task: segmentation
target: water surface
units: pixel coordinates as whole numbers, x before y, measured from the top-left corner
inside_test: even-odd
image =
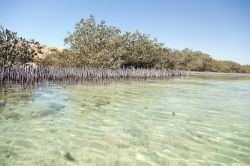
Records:
[[[250,79],[220,79],[216,78],[183,78],[164,80],[130,81],[108,81],[100,83],[83,83],[67,85],[55,85],[22,87],[11,85],[7,85],[0,88],[0,165],[88,165],[162,165],[199,166],[204,165],[233,166],[243,166],[250,165]]]

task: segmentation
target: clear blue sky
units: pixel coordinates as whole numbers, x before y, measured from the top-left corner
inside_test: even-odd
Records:
[[[242,64],[250,64],[250,0],[0,0],[0,25],[17,32],[21,36],[28,38],[34,38],[43,44],[47,44],[51,46],[64,47],[63,40],[68,31],[73,31],[74,25],[82,18],[86,18],[92,13],[98,21],[102,19],[108,24],[119,27],[125,31],[133,31],[138,30],[149,34],[165,44],[167,47],[181,49],[188,47],[194,50],[200,50],[211,55],[215,59],[233,60]]]

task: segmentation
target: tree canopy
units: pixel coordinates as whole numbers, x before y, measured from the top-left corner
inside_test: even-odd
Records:
[[[171,49],[165,46],[156,39],[152,39],[150,35],[142,33],[138,31],[134,32],[123,32],[117,27],[108,25],[102,20],[98,23],[92,15],[89,18],[80,20],[75,26],[74,31],[68,33],[64,40],[65,44],[69,46],[69,48],[62,51],[58,51],[49,56],[47,56],[43,59],[35,58],[35,63],[42,66],[71,67],[82,67],[105,68],[117,69],[118,68],[145,68],[168,69],[173,69],[193,71],[231,72],[250,72],[249,65],[244,66],[232,61],[220,61],[214,59],[209,55],[200,51],[194,51],[188,48],[181,50]],[[28,41],[22,38],[17,37],[15,33],[5,29],[1,28],[0,35],[0,42],[1,46],[0,55],[0,63],[6,66],[10,66],[14,64],[22,64],[33,60],[33,55],[28,45],[33,41]]]
[[[36,42],[33,40],[27,40],[21,37],[18,37],[16,32],[13,32],[0,26],[0,65],[2,65],[5,67],[10,67],[13,65],[17,65],[24,64],[28,62],[32,62],[33,61],[34,53],[32,49],[30,48],[30,44]]]
[[[110,68],[128,68],[132,67],[137,68],[161,68],[185,70],[198,71],[230,72],[245,72],[247,71],[246,67],[242,67],[240,64],[230,61],[220,61],[214,60],[211,56],[200,51],[193,51],[189,49],[177,50],[171,49],[166,47],[155,39],[152,39],[149,34],[144,34],[138,31],[134,32],[123,32],[117,27],[106,25],[105,21],[96,22],[95,18],[91,15],[88,19],[81,19],[75,26],[75,30],[67,35],[65,39],[65,44],[71,48],[55,54],[46,58],[43,62],[47,65],[67,67],[82,67],[87,66],[87,67]]]

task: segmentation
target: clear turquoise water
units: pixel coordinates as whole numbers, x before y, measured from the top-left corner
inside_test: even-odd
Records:
[[[8,86],[0,89],[0,165],[50,165],[54,166],[69,165],[159,165],[202,166],[206,165],[231,166],[243,166],[250,165],[250,79],[232,79],[198,78],[180,78],[170,80],[126,81],[108,81],[104,83],[87,83],[67,85],[57,85],[28,87]]]

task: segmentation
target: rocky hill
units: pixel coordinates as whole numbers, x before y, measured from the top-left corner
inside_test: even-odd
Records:
[[[55,47],[50,47],[46,45],[35,44],[31,44],[30,47],[33,51],[34,49],[34,52],[35,58],[39,58],[43,59],[47,56],[51,55],[53,53],[58,51],[62,51],[64,49]]]

